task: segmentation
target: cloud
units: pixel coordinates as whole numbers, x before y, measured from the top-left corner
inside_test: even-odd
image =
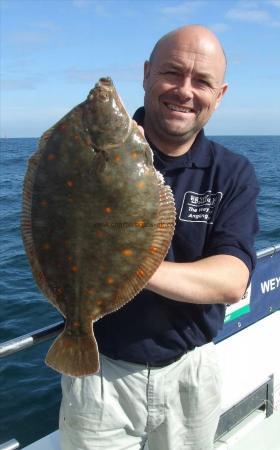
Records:
[[[268,5],[269,3],[275,6],[280,4],[280,0],[272,0],[269,2],[249,2],[245,1],[243,2],[239,2],[236,7],[228,10],[226,14],[226,18],[232,20],[236,20],[242,22],[252,23],[260,25],[264,25],[272,27],[280,27],[280,21],[274,19],[274,18],[269,11],[260,8],[260,6]]]
[[[23,32],[18,32],[14,34],[10,37],[11,42],[12,42],[16,44],[42,44],[48,42],[49,38],[47,34],[39,32],[33,31],[21,31]]]
[[[273,27],[280,27],[280,21],[271,21],[270,26]]]
[[[42,22],[38,23],[38,27],[43,30],[45,30],[49,32],[56,32],[61,30],[61,27],[60,27],[56,24],[52,22],[48,21],[49,22]]]
[[[77,8],[82,9],[84,9],[93,8],[97,16],[108,16],[108,10],[105,5],[107,3],[107,5],[111,2],[105,2],[98,0],[92,1],[94,0],[72,0],[72,5]]]
[[[241,21],[257,23],[266,23],[271,20],[270,14],[267,11],[255,9],[239,8],[232,8],[234,9],[230,9],[226,14],[226,18],[233,19]]]
[[[100,16],[107,16],[109,15],[108,11],[105,7],[104,3],[97,1],[93,3],[95,4],[94,5],[95,13]]]
[[[269,4],[270,4],[278,8],[280,8],[280,0],[269,0]]]
[[[173,6],[166,6],[162,8],[161,7],[160,13],[166,16],[179,16],[192,14],[194,12],[199,8],[205,5],[208,2],[201,0],[194,1],[190,0],[192,1],[186,1]]]
[[[88,7],[91,3],[92,5],[92,1],[90,0],[72,0],[72,3],[74,7],[83,8]]]
[[[92,69],[85,70],[73,68],[71,68],[65,71],[65,73],[66,79],[71,82],[83,83],[87,83],[100,77],[101,75],[101,71],[102,73],[103,71],[104,77],[107,72],[105,68],[104,72],[102,69]]]
[[[209,28],[216,33],[223,33],[231,29],[231,28],[228,24],[220,22],[219,22],[211,25],[209,25]]]
[[[142,65],[135,64],[135,65],[124,67],[116,67],[115,65],[90,69],[91,68],[82,70],[77,68],[70,68],[65,72],[66,80],[75,83],[93,83],[98,79],[103,76],[110,76],[114,80],[116,79],[127,82],[134,81],[138,82],[142,80],[142,74],[143,70]]]
[[[9,0],[2,0],[1,3],[1,9],[8,9],[10,5],[9,4]]]
[[[49,21],[43,21],[32,24],[32,31],[26,30],[16,32],[8,36],[6,40],[8,40],[14,44],[36,45],[46,44],[47,43],[54,39],[56,35],[61,29],[56,23]]]
[[[240,0],[235,2],[237,8],[251,9],[255,9],[259,8],[261,2],[263,2],[263,0]]]
[[[40,80],[31,78],[29,79],[25,78],[27,79],[18,79],[20,80],[14,79],[5,79],[1,80],[1,88],[3,91],[7,91],[28,90],[35,90],[37,87]]]

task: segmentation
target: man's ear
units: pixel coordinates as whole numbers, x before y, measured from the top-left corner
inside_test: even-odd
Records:
[[[144,90],[146,90],[146,84],[148,77],[149,79],[150,69],[150,63],[149,61],[145,61],[144,65],[144,69],[143,86]]]
[[[228,84],[225,83],[221,88],[218,96],[216,100],[215,110],[216,109],[217,109],[220,103],[223,96],[227,90],[228,88]]]

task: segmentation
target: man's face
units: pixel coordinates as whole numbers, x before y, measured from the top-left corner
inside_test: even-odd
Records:
[[[145,97],[144,103],[145,109],[145,127],[148,137],[158,146],[160,141],[181,145],[193,139],[208,120],[218,105],[227,87],[223,82],[224,68],[224,62],[223,55],[215,50],[214,46],[209,45],[205,42],[199,42],[193,39],[189,41],[178,37],[171,41],[162,43],[150,62],[145,63],[144,81]]]

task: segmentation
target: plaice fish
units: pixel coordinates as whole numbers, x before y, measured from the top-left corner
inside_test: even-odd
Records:
[[[104,316],[117,310],[141,291],[166,255],[173,235],[176,217],[173,196],[170,187],[164,184],[162,176],[154,169],[152,151],[134,121],[130,118],[121,101],[110,78],[101,78],[89,94],[86,100],[73,109],[41,137],[36,153],[30,158],[24,182],[23,195],[22,233],[25,248],[32,270],[34,278],[42,292],[66,319],[65,328],[49,349],[45,362],[59,372],[73,376],[82,376],[99,371],[99,356],[93,323]]]

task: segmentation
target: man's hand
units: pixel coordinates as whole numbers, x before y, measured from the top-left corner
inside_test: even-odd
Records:
[[[144,128],[140,125],[134,120],[133,121],[137,126],[139,130],[143,136],[144,138],[145,136]]]

